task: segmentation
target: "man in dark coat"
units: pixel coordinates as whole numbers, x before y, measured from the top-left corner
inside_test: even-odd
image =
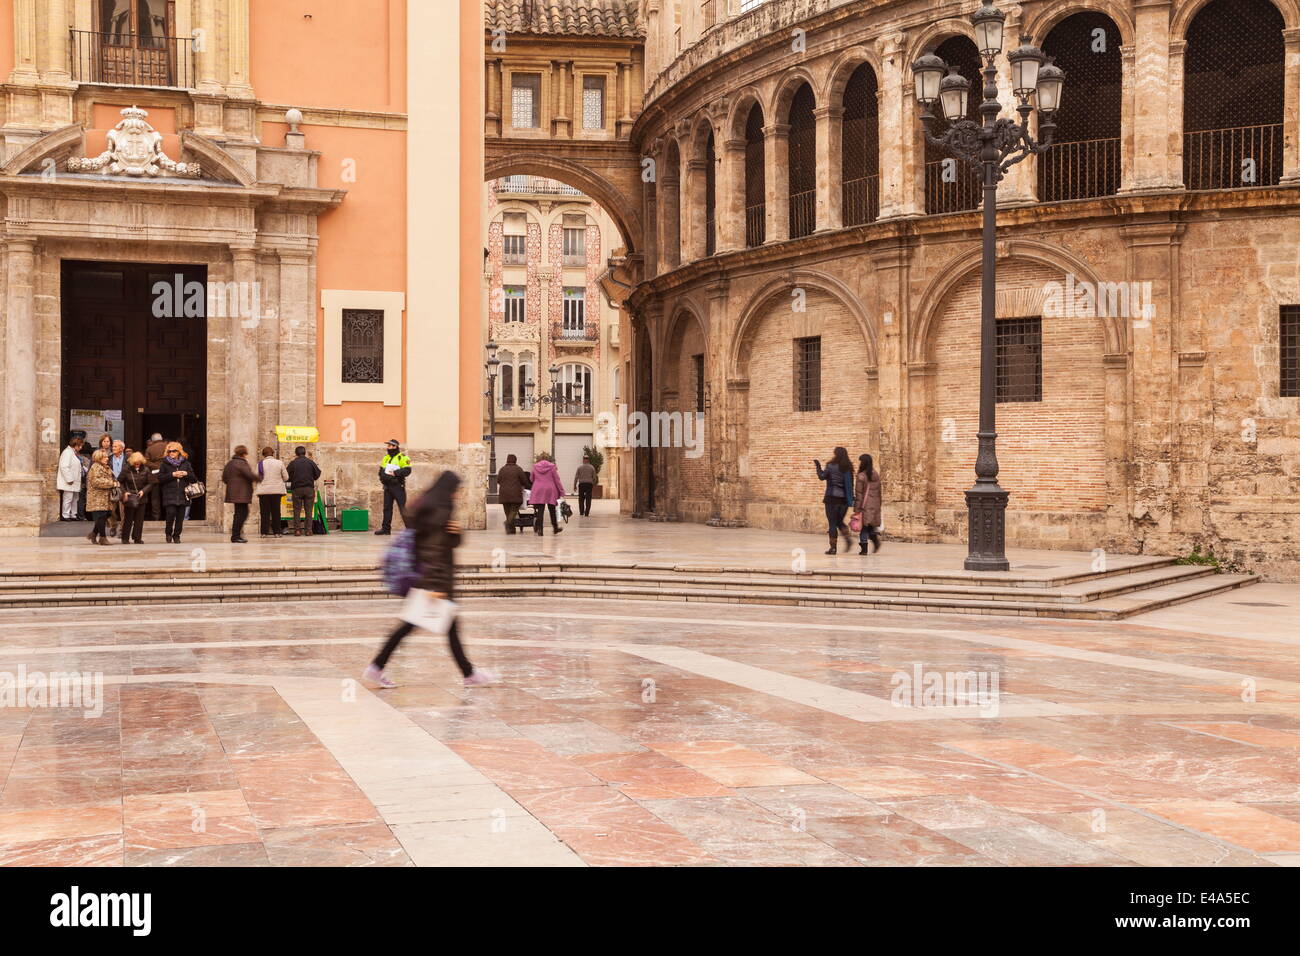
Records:
[[[321,473],[317,464],[307,457],[305,447],[300,445],[295,450],[295,458],[288,464],[289,486],[292,499],[294,536],[313,535],[313,514],[316,495],[315,483],[320,477]]]
[[[504,509],[506,534],[516,534],[515,520],[523,502],[523,492],[527,484],[526,474],[517,463],[517,455],[509,454],[505,466],[500,468],[497,477],[498,499]]]

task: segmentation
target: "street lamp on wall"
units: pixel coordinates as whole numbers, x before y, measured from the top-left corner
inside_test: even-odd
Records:
[[[968,507],[968,553],[964,568],[977,571],[1004,571],[1010,569],[1005,553],[1005,514],[1009,495],[997,482],[996,427],[996,190],[1008,169],[1031,155],[1045,152],[1051,145],[1066,76],[1024,35],[1020,47],[1007,54],[1019,121],[999,116],[1003,108],[998,99],[996,58],[1002,50],[1005,15],[988,1],[970,17],[983,64],[981,123],[966,118],[971,83],[935,54],[926,54],[913,63],[914,84],[926,140],[982,172],[983,199],[979,431],[975,486],[965,493]],[[936,102],[949,125],[943,135],[936,135]],[[1030,134],[1030,116],[1038,109],[1038,139]]]

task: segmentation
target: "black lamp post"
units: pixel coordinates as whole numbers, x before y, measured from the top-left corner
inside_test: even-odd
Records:
[[[557,405],[561,402],[562,386],[558,380],[559,368],[556,364],[552,364],[548,369],[550,384],[547,395],[538,396],[536,400],[540,403],[549,405],[551,412],[551,458],[554,459],[556,442],[555,435]]]
[[[495,437],[495,416],[496,394],[495,386],[500,361],[497,357],[498,345],[493,341],[488,341],[485,350],[488,357],[485,363],[485,367],[487,374],[488,388],[486,394],[489,404],[490,428],[490,455],[488,485],[488,495],[490,501],[498,494]]]
[[[920,57],[912,66],[926,140],[982,171],[983,205],[979,430],[975,486],[966,492],[968,511],[968,553],[964,568],[976,571],[1004,571],[1010,569],[1005,553],[1005,514],[1009,495],[997,482],[996,441],[996,189],[1009,167],[1050,147],[1055,127],[1054,117],[1060,105],[1064,75],[1025,35],[1019,48],[1008,54],[1020,121],[999,117],[1002,108],[998,99],[996,58],[1003,46],[1004,14],[987,1],[971,17],[983,63],[983,100],[980,106],[981,124],[966,118],[970,82],[933,53]],[[950,125],[940,137],[934,134],[936,119],[932,111],[936,100]],[[1029,118],[1036,106],[1030,99],[1035,96],[1039,119],[1039,137],[1036,141],[1029,132]]]

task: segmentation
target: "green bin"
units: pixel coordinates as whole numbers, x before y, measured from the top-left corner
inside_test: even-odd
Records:
[[[341,531],[367,531],[369,527],[369,513],[367,509],[355,508],[342,509],[341,516]]]

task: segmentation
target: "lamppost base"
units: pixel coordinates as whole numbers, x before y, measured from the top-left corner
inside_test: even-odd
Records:
[[[990,487],[976,486],[965,493],[968,510],[968,555],[964,564],[966,570],[986,572],[991,571],[1009,571],[1009,562],[1005,555],[1005,514],[1010,494],[995,484]]]

